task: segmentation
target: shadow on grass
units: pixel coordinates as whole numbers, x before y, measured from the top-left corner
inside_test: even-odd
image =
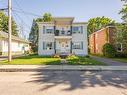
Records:
[[[32,76],[32,81],[28,81],[25,83],[36,83],[41,85],[43,87],[39,90],[42,91],[47,91],[55,89],[55,87],[59,87],[57,89],[64,91],[70,91],[78,89],[85,89],[91,87],[102,86],[100,87],[112,86],[118,88],[126,89],[127,87],[127,72],[126,75],[124,71],[124,73],[119,71],[112,72],[110,71],[66,71],[61,69],[61,71],[53,71],[55,70],[49,71],[50,70],[46,71],[43,71],[43,70],[34,74],[30,75]],[[61,86],[62,84],[62,88]]]

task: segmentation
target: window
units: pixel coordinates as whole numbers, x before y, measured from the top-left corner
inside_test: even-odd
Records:
[[[53,49],[53,42],[43,42],[43,49],[45,50],[49,50]]]
[[[82,33],[83,31],[83,27],[81,26],[74,26],[72,29],[73,33]]]
[[[73,27],[73,33],[78,33],[79,31],[79,27]]]
[[[46,33],[50,34],[53,33],[53,29],[46,29]]]
[[[116,43],[116,48],[118,52],[122,52],[123,51],[122,44],[123,43],[118,43],[117,45]]]
[[[44,26],[43,29],[43,33],[50,34],[52,34],[54,31],[54,27],[52,26]]]
[[[74,42],[73,45],[73,49],[83,49],[83,42]]]

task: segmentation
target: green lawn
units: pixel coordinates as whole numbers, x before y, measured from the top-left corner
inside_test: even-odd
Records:
[[[68,57],[67,60],[69,65],[107,65],[103,63],[95,60],[89,57],[83,57],[79,56],[81,57],[77,56],[70,56],[72,57]]]
[[[114,60],[127,63],[127,58],[113,58],[113,60]]]
[[[29,56],[19,57],[15,59],[14,59],[10,62],[7,61],[7,60],[0,62],[1,65],[59,65],[62,63],[60,61],[62,60],[59,58],[53,58],[49,56],[41,56],[35,55],[31,55]],[[67,62],[69,62],[66,64],[71,65],[104,65],[106,64],[97,61],[91,58],[85,57],[73,56],[71,56],[67,58]]]
[[[17,58],[12,60],[12,62],[8,62],[7,60],[5,61],[0,62],[0,64],[4,64],[3,65],[7,64],[11,65],[9,64],[16,65],[56,65],[60,64],[60,58],[54,58],[47,56],[43,57],[45,56],[31,55],[30,56],[26,56]]]

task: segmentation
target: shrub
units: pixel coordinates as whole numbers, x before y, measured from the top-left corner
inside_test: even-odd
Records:
[[[52,58],[60,58],[60,55],[56,54],[52,56],[54,57]]]
[[[84,56],[87,58],[90,58],[90,56],[88,55]]]
[[[116,57],[126,58],[127,57],[127,53],[119,52],[117,52],[115,56]]]
[[[109,43],[107,43],[103,46],[103,50],[101,51],[103,51],[103,55],[107,57],[115,57],[116,51],[114,47],[112,47],[114,46]]]

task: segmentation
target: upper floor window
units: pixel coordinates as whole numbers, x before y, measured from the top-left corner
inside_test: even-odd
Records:
[[[43,26],[43,33],[46,34],[50,34],[54,33],[54,27],[52,26]]]
[[[73,26],[72,28],[72,32],[75,33],[83,33],[83,26]]]

